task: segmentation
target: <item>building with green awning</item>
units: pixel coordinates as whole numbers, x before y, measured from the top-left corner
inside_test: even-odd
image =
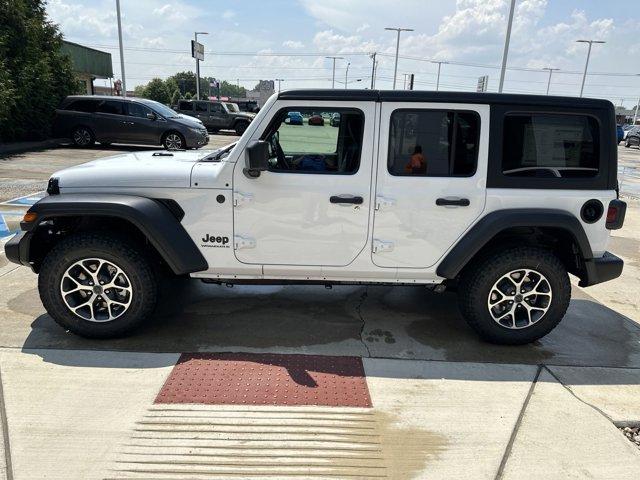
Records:
[[[95,93],[94,89],[93,80],[98,79],[108,79],[113,77],[112,62],[111,54],[71,42],[63,41],[62,51],[69,55],[76,75],[85,86],[85,92],[90,95]]]

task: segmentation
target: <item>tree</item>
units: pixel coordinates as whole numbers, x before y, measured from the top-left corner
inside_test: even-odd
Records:
[[[171,100],[171,104],[172,106],[177,105],[181,97],[179,89],[175,89],[172,95]]]
[[[171,99],[171,95],[165,83],[162,79],[158,78],[154,78],[147,84],[145,88],[142,96],[149,99],[165,104],[169,104]]]
[[[244,87],[240,87],[234,84],[230,83],[226,81],[222,81],[220,87],[220,95],[230,97],[238,97],[242,98],[246,97],[246,90]]]
[[[190,92],[187,92],[184,97],[187,100],[191,100],[193,98]]]
[[[0,72],[0,125],[0,141],[10,141],[40,139],[47,137],[51,132],[52,119],[56,108],[65,96],[79,92],[79,83],[73,71],[70,58],[61,52],[62,38],[57,26],[47,19],[44,0],[0,0]]]

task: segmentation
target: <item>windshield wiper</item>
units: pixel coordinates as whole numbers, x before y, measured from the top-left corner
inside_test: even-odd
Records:
[[[216,150],[202,159],[202,161],[219,161],[224,154],[230,152],[237,143],[238,142],[235,142],[231,144]]]

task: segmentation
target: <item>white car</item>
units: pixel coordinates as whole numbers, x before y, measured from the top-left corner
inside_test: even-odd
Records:
[[[238,142],[208,155],[198,151],[126,154],[83,164],[52,175],[47,196],[30,208],[22,224],[23,231],[5,246],[8,259],[31,267],[39,276],[39,293],[48,312],[64,328],[86,337],[108,337],[125,334],[151,315],[156,304],[158,267],[208,282],[233,283],[370,284],[419,285],[440,291],[452,285],[457,290],[464,318],[486,341],[517,345],[533,341],[550,332],[563,318],[571,296],[570,273],[585,287],[620,276],[624,262],[606,250],[611,230],[622,226],[627,205],[616,197],[617,156],[614,106],[608,101],[582,98],[441,92],[354,90],[292,90],[273,95]],[[292,125],[287,120],[292,110],[306,117],[319,112],[340,116],[340,127]]]

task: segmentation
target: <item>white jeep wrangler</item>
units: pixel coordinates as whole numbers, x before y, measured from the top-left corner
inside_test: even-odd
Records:
[[[7,258],[39,272],[39,293],[48,313],[64,328],[86,337],[112,337],[126,333],[152,314],[157,299],[157,275],[164,270],[210,282],[232,283],[397,284],[423,285],[440,291],[449,286],[457,288],[462,313],[472,328],[488,341],[507,344],[529,343],[549,333],[563,318],[571,296],[570,272],[584,287],[619,277],[624,262],[606,251],[610,230],[622,227],[627,204],[617,199],[617,155],[614,107],[609,101],[580,98],[441,92],[354,90],[293,90],[273,95],[238,142],[213,152],[191,151],[133,153],[91,162],[56,173],[50,180],[47,195],[26,213],[21,232],[6,244]]]

